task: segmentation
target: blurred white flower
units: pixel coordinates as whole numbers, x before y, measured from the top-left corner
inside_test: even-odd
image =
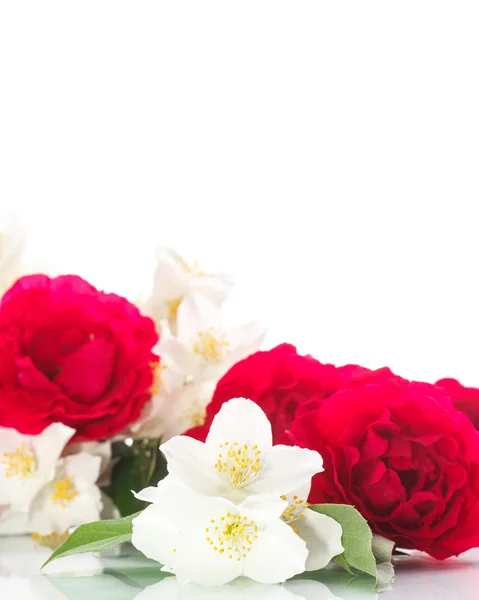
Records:
[[[160,391],[151,401],[149,412],[145,414],[139,428],[133,431],[133,438],[152,438],[161,437],[162,441],[166,441],[175,436],[180,435],[192,428],[204,424],[207,406],[211,400],[216,386],[214,382],[197,381],[188,383],[168,393]]]
[[[171,427],[170,423],[174,421],[174,417],[175,411],[173,407],[178,404],[174,399],[177,393],[179,393],[185,384],[185,376],[176,369],[167,356],[162,356],[160,362],[156,367],[155,377],[151,392],[152,396],[145,406],[139,419],[127,428],[122,437],[128,436],[137,439],[163,437],[166,430]],[[159,354],[158,346],[153,352]]]
[[[19,220],[13,215],[10,214],[0,219],[0,296],[4,293],[22,273],[23,265],[23,257],[25,246],[25,233]]]
[[[142,308],[144,312],[153,318],[160,325],[165,319],[173,329],[176,321],[178,307],[187,295],[194,293],[204,296],[218,307],[223,303],[233,286],[228,277],[222,274],[207,274],[199,267],[197,263],[189,264],[171,248],[159,247],[156,252],[157,265],[155,271],[152,292]]]
[[[11,428],[0,428],[0,505],[8,505],[13,512],[22,511],[28,511],[31,502],[42,486],[54,476],[58,459],[67,443],[74,434],[74,430],[60,423],[49,425],[40,435],[24,435]]]
[[[163,564],[182,582],[193,582],[202,585],[219,585],[227,583],[242,575],[262,583],[279,583],[304,571],[307,554],[306,544],[279,518],[287,504],[275,495],[265,495],[250,497],[241,504],[236,505],[224,498],[199,495],[170,479],[164,479],[158,487],[145,490],[145,498],[153,503],[134,519],[132,541],[133,545],[148,557]]]
[[[99,520],[102,507],[100,491],[96,484],[100,473],[101,461],[100,457],[81,452],[64,458],[58,461],[55,474],[51,481],[45,484],[35,497],[30,508],[29,519],[30,528],[39,536],[47,536],[53,533],[63,534],[71,527]]]
[[[100,468],[100,472],[97,483],[98,487],[107,487],[111,482],[112,460],[112,450],[110,441],[99,442],[95,441],[88,441],[86,442],[80,442],[67,445],[63,453],[63,456],[68,456],[85,452],[93,456],[97,456],[101,458]]]
[[[158,344],[158,350],[161,356],[167,357],[177,370],[189,378],[218,381],[228,370],[232,365],[258,350],[262,344],[266,331],[259,323],[253,322],[226,331],[221,324],[221,314],[218,308],[206,298],[196,295],[187,296],[178,309],[177,328],[176,336],[165,334]]]
[[[13,511],[9,509],[0,515],[0,540],[2,536],[19,535],[33,532],[29,529],[28,516],[28,512]]]

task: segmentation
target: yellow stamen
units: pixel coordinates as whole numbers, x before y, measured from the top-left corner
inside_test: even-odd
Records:
[[[36,460],[32,448],[25,443],[21,443],[19,447],[16,448],[14,452],[3,452],[3,460],[0,461],[0,464],[5,465],[5,477],[9,478],[17,475],[20,479],[24,479],[30,476],[36,469]]]
[[[32,539],[37,545],[50,548],[50,549],[54,550],[62,544],[69,538],[70,535],[67,531],[62,534],[55,532],[53,532],[47,535],[42,535],[38,533],[32,533]]]
[[[310,505],[304,500],[300,499],[296,496],[294,496],[293,502],[289,504],[282,514],[281,519],[287,523],[293,526],[294,523],[299,519],[305,518],[304,511]],[[281,496],[282,499],[286,500],[286,496]],[[292,529],[296,531],[294,527]]]
[[[178,261],[181,266],[187,273],[196,277],[206,277],[211,276],[204,272],[197,261],[195,261],[191,264],[181,257],[179,256]]]
[[[168,318],[171,322],[176,322],[177,318],[178,309],[183,299],[182,297],[177,297],[167,302]]]
[[[230,351],[230,344],[225,338],[224,333],[221,328],[210,328],[210,330],[198,332],[194,338],[193,351],[204,358],[209,363],[219,363]]]
[[[54,482],[54,491],[51,497],[52,502],[61,506],[66,507],[75,497],[79,495],[74,486],[72,482],[70,477],[66,477],[66,478],[58,480]]]
[[[225,442],[220,446],[220,450],[215,467],[219,473],[229,474],[230,484],[234,489],[238,489],[252,482],[257,476],[261,469],[261,452],[244,444],[242,448],[235,450],[236,443]]]
[[[152,396],[156,396],[159,392],[161,388],[161,375],[162,371],[166,369],[166,365],[161,364],[155,361],[151,361],[149,365],[153,372],[153,383],[150,392]]]
[[[224,521],[222,528],[213,538],[207,536],[206,541],[212,547],[213,551],[223,554],[225,551],[224,545],[229,553],[228,558],[235,557],[237,561],[245,558],[250,551],[253,544],[253,540],[258,538],[253,534],[258,531],[258,527],[252,519],[248,522],[244,522],[244,518],[239,515],[228,513],[220,519]]]

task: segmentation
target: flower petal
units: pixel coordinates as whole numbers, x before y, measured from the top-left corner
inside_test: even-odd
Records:
[[[207,298],[196,294],[192,294],[185,297],[178,309],[177,327],[178,337],[186,344],[192,345],[195,337],[199,332],[203,332],[213,328],[218,328],[221,324],[220,312],[217,306]]]
[[[209,276],[195,277],[190,283],[191,291],[206,297],[218,307],[224,302],[235,285],[228,275],[218,273],[214,275]]]
[[[257,493],[273,492],[284,495],[307,484],[313,475],[322,471],[322,458],[318,452],[303,448],[280,445],[275,445],[268,453],[263,463],[259,476],[252,483],[247,486],[247,491]]]
[[[177,546],[179,541],[179,532],[177,528],[166,514],[162,506],[158,504],[152,504],[145,509],[139,516],[133,519],[132,524],[133,529],[132,538],[132,544],[148,558],[152,559],[164,565],[171,565],[173,560],[174,550]]]
[[[141,492],[132,491],[133,495],[138,499],[143,501],[152,503],[156,503],[160,502],[163,496],[164,492],[168,489],[171,484],[181,485],[175,482],[171,475],[167,475],[166,477],[158,482],[157,486],[150,486],[140,491]]]
[[[154,276],[153,299],[163,301],[181,297],[185,294],[188,288],[188,278],[183,267],[181,265],[181,258],[177,252],[170,248],[166,247],[157,247],[155,252],[156,256],[157,264]]]
[[[238,510],[256,521],[265,523],[269,521],[272,521],[280,517],[287,506],[287,502],[283,500],[275,494],[258,494],[247,497],[239,506]]]
[[[182,530],[173,547],[177,549],[172,558],[162,556],[161,562],[171,568],[181,582],[193,581],[202,585],[218,585],[229,582],[241,573],[241,562],[228,558],[227,554],[219,552],[219,543],[216,548],[211,538],[217,537],[221,534],[220,523],[227,515],[237,513],[238,509],[230,502],[220,497],[210,497],[198,494],[179,485],[174,480],[165,487],[164,493],[159,503],[151,506],[160,508],[162,514],[168,517],[177,530]],[[164,548],[164,542],[160,544]]]
[[[272,449],[272,438],[271,425],[265,414],[259,406],[250,400],[243,398],[235,398],[223,404],[220,410],[215,417],[211,425],[209,433],[206,440],[206,445],[215,449],[225,442],[239,442],[240,444],[257,445],[262,452]]]
[[[221,494],[225,487],[215,468],[216,459],[216,455],[212,449],[205,444],[187,436],[177,436],[172,438],[160,447],[161,451],[165,454],[168,464],[168,470],[169,474],[180,482],[185,486],[201,494],[209,495],[213,496]]]
[[[77,454],[68,456],[63,459],[66,472],[68,476],[81,479],[82,484],[93,485],[95,484],[99,477],[101,465],[101,456],[94,456],[85,452],[81,452]]]
[[[29,523],[28,512],[17,512],[6,510],[1,513],[0,524],[0,536],[6,536],[24,534],[33,532]]]
[[[58,502],[54,500],[53,495],[55,489],[52,481],[42,488],[33,501],[30,510],[30,524],[33,530],[42,535],[47,535],[52,532],[63,533],[71,527],[99,520],[102,506],[100,489],[96,486],[91,484],[84,479],[84,470],[88,459],[92,473],[98,475],[101,459],[84,453],[81,462],[70,460],[78,457],[71,456],[61,460],[55,477],[57,481],[67,476],[71,478],[75,495],[64,502]],[[78,466],[80,468],[75,472],[74,466]]]
[[[183,373],[183,375],[195,375],[199,371],[200,357],[190,352],[186,345],[177,338],[175,337],[166,337],[161,339],[157,346],[160,356],[166,356],[173,366],[173,368]]]
[[[133,495],[139,500],[146,502],[155,503],[159,501],[161,497],[161,493],[158,487],[150,486],[145,488],[139,492],[132,491]]]
[[[321,569],[328,565],[330,561],[344,551],[341,540],[342,536],[342,527],[338,522],[327,516],[308,509],[304,514],[304,518],[295,522],[295,529],[299,530],[299,535],[306,543],[309,553],[306,563],[306,570],[313,571]]]
[[[244,562],[243,569],[243,575],[261,583],[280,583],[304,571],[308,553],[305,542],[287,525],[278,519],[263,526],[258,534],[258,538],[253,545],[250,552]]]
[[[55,423],[50,425],[39,435],[31,438],[33,448],[36,456],[38,471],[46,480],[50,478],[55,471],[56,462],[62,453],[65,446],[75,433],[74,429],[60,423]]]
[[[194,582],[204,586],[223,585],[233,580],[241,574],[242,570],[242,562],[235,559],[229,559],[226,553],[222,554],[208,546],[204,536],[195,535],[189,538],[179,545],[172,564],[172,569],[180,582]]]
[[[266,334],[266,329],[261,323],[254,321],[234,328],[228,331],[227,336],[233,349],[228,358],[234,364],[260,349],[262,343]]]

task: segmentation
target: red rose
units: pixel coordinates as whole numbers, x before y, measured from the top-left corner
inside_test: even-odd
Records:
[[[478,431],[479,429],[479,389],[465,387],[456,380],[452,379],[441,379],[436,384],[444,389],[451,398],[456,408],[457,409],[465,413],[470,419]]]
[[[295,347],[288,344],[282,344],[269,351],[258,352],[235,364],[219,382],[207,412],[206,420],[204,425],[187,433],[201,440],[205,439],[212,421],[224,402],[236,397],[246,397],[256,402],[267,415],[271,423],[275,444],[280,440],[285,430],[289,429],[299,405],[304,402],[318,401],[340,388],[343,380],[340,371],[332,365],[325,365],[310,356],[298,355]]]
[[[363,377],[367,377],[371,371],[367,368],[352,364],[336,367],[330,364],[322,364],[311,356],[303,356],[298,354],[295,347],[289,344],[282,344],[270,350],[258,352],[235,364],[219,382],[212,400],[208,407],[204,425],[188,431],[188,435],[204,441],[214,417],[224,402],[236,397],[245,397],[256,402],[267,415],[272,425],[274,443],[281,443],[296,415],[311,410],[336,391],[348,385],[360,385]],[[388,369],[382,369],[386,377],[392,372]]]
[[[0,426],[15,428],[24,434],[37,434],[52,422],[61,422],[77,430],[75,441],[105,438],[117,433],[139,417],[145,403],[149,398],[153,379],[152,364],[159,359],[151,351],[158,338],[152,320],[141,315],[137,308],[125,299],[113,294],[102,293],[77,276],[63,276],[52,279],[42,275],[23,277],[5,294],[0,305]]]
[[[314,477],[310,503],[345,503],[354,505],[369,522],[374,531],[392,540],[400,547],[422,550],[437,558],[443,559],[479,545],[479,435],[466,417],[455,409],[443,389],[428,384],[408,382],[383,371],[369,373],[363,380],[364,385],[352,385],[325,399],[311,412],[298,415],[291,428],[290,443],[318,450],[323,457],[325,471]]]

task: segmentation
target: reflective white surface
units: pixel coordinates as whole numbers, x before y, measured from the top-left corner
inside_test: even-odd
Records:
[[[366,577],[352,577],[341,571],[326,571],[278,586],[261,585],[246,581],[239,581],[232,585],[215,588],[203,588],[191,585],[181,587],[174,577],[163,575],[156,564],[143,557],[128,546],[100,556],[86,554],[58,560],[47,567],[44,574],[38,570],[50,553],[48,549],[35,547],[30,539],[25,537],[0,538],[0,600],[205,600],[209,599],[226,600],[369,600],[431,600],[474,600],[479,598],[479,551],[473,551],[459,558],[439,563],[424,556],[403,556],[396,559],[397,578],[391,590],[376,594],[372,589],[373,581]]]

